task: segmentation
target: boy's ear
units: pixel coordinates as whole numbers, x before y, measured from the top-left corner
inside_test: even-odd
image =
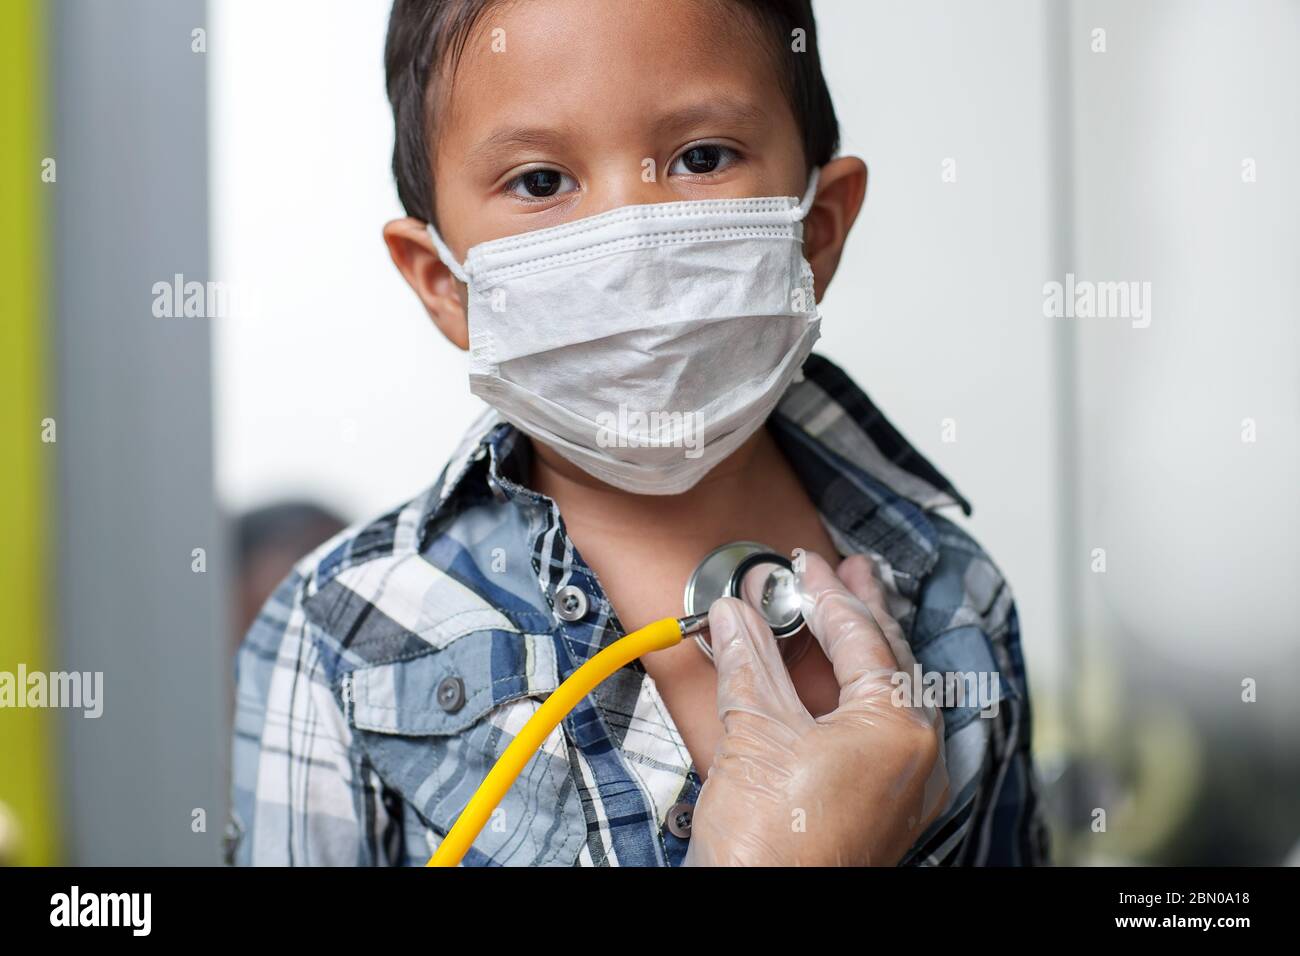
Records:
[[[439,330],[460,349],[468,350],[468,331],[462,286],[452,275],[435,250],[424,222],[408,217],[387,222],[382,232],[393,262],[420,299]]]
[[[820,301],[838,266],[844,244],[862,206],[867,185],[868,171],[864,162],[856,157],[840,157],[822,167],[814,203],[804,221],[804,255],[814,270],[815,296]]]

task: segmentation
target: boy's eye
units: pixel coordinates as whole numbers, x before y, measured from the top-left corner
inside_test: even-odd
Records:
[[[520,198],[529,199],[540,199],[552,197],[563,191],[568,191],[576,186],[572,179],[554,169],[534,169],[518,176],[508,184],[508,192]]]
[[[716,172],[730,165],[734,158],[734,151],[727,147],[714,144],[703,144],[686,149],[674,162],[670,168],[670,174],[704,175]]]

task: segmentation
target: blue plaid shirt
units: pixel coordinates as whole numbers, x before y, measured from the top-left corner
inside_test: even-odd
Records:
[[[280,865],[423,865],[502,752],[546,696],[590,657],[623,635],[612,607],[568,537],[555,502],[526,488],[531,443],[513,427],[489,412],[475,424],[433,488],[374,521],[348,529],[300,561],[263,609],[237,652],[231,819],[225,836],[228,863]],[[948,808],[908,852],[905,865],[1044,863],[1047,844],[1030,756],[1030,709],[1013,597],[999,572],[975,542],[935,509],[970,506],[836,366],[814,354],[767,423],[810,494],[841,555],[865,551],[881,561],[894,613],[924,671],[998,673],[996,717],[986,700],[944,709],[945,752],[952,793]],[[687,848],[682,811],[695,803],[702,785],[676,726],[639,660],[612,675],[569,713],[526,767],[463,861],[467,865],[680,865]],[[579,620],[563,621],[552,608],[555,593],[573,585],[588,595],[588,612]]]

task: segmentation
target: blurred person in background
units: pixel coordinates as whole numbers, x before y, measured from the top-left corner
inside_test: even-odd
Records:
[[[235,652],[262,607],[277,586],[289,573],[295,562],[345,527],[346,523],[340,516],[322,505],[303,500],[287,500],[260,507],[235,518],[235,567],[233,576],[231,655]]]

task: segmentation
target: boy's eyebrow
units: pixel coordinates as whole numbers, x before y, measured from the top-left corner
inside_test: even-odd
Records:
[[[769,119],[766,111],[750,101],[736,97],[716,96],[705,102],[689,105],[660,116],[652,121],[651,127],[656,134],[668,134],[681,130],[715,124],[726,124],[761,128]],[[505,126],[496,130],[468,150],[467,162],[481,161],[497,151],[508,148],[554,149],[569,137],[567,130],[548,127],[524,126]]]
[[[498,129],[468,150],[467,161],[471,163],[485,158],[492,153],[505,148],[528,148],[543,149],[552,148],[568,137],[564,131],[543,127],[507,126]]]
[[[654,121],[653,128],[658,133],[670,133],[678,130],[714,124],[737,124],[753,127],[761,127],[769,121],[767,112],[749,100],[734,97],[714,96],[710,100],[681,108],[661,116]]]

